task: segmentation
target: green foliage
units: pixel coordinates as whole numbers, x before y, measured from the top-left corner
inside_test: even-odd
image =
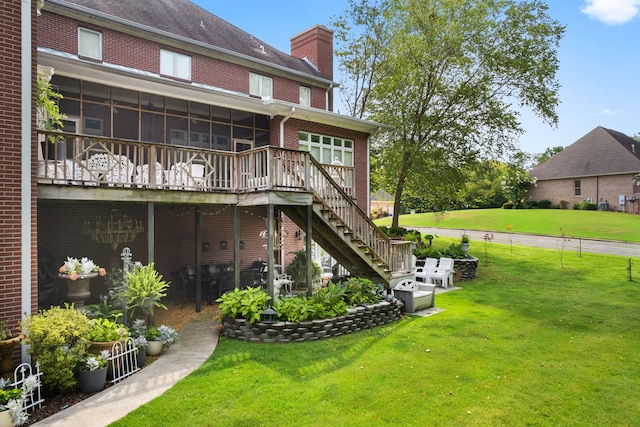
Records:
[[[145,338],[150,341],[155,341],[159,340],[160,334],[159,330],[154,326],[149,326],[146,330],[145,334]]]
[[[565,148],[562,146],[553,146],[555,147],[550,147],[546,148],[544,152],[539,154],[535,156],[535,160],[537,164],[543,163],[563,150]]]
[[[215,301],[219,303],[219,308],[223,315],[232,318],[242,318],[246,319],[251,323],[259,322],[263,311],[268,307],[268,303],[270,299],[269,295],[260,287],[248,287],[241,290],[237,288],[230,292],[224,294]]]
[[[438,248],[433,247],[429,248],[414,249],[413,253],[418,259],[433,258],[440,258],[444,257],[456,259],[462,259],[467,258],[467,254],[462,250],[462,245],[460,244],[452,243],[446,247]]]
[[[298,322],[315,319],[321,319],[339,316],[346,313],[347,305],[344,300],[345,290],[341,285],[330,283],[311,297],[301,296],[280,299],[276,302],[273,307],[276,312],[279,319],[292,322]]]
[[[62,120],[67,116],[60,114],[57,101],[63,98],[62,95],[54,90],[52,85],[45,79],[38,76],[37,83],[36,121],[39,129],[50,130],[59,129],[63,127]]]
[[[76,385],[75,370],[80,357],[84,354],[88,345],[88,336],[92,325],[84,314],[67,305],[63,308],[55,307],[30,316],[23,321],[22,326],[26,333],[26,342],[29,346],[29,352],[40,366],[43,384],[45,391],[53,393],[67,390]]]
[[[513,202],[509,201],[507,202],[506,202],[502,205],[502,209],[514,209],[515,206]]]
[[[9,401],[10,400],[15,400],[20,399],[22,394],[22,390],[18,388],[11,388],[9,389],[0,389],[0,405],[6,405]]]
[[[123,311],[121,309],[115,308],[110,304],[108,297],[105,296],[101,298],[99,303],[97,304],[86,305],[85,308],[92,313],[94,317],[99,318],[108,319],[113,321],[118,322],[123,315]]]
[[[357,306],[362,304],[369,305],[380,302],[381,298],[377,293],[377,287],[371,280],[363,278],[353,277],[344,282],[343,281],[344,290],[344,299],[348,306]]]
[[[127,272],[126,280],[127,285],[122,294],[127,302],[127,306],[131,309],[139,308],[145,314],[152,316],[155,307],[166,309],[168,308],[159,301],[167,295],[166,291],[170,284],[162,280],[162,276],[154,268],[154,262],[144,266],[135,266],[133,272]]]
[[[552,203],[551,200],[545,199],[543,199],[537,202],[537,207],[540,209],[548,209],[552,207]]]
[[[400,227],[394,227],[396,226],[389,227],[385,226],[381,226],[380,229],[389,237],[401,237],[407,234],[408,230],[406,228]]]
[[[294,282],[306,281],[306,269],[307,257],[305,249],[301,249],[290,253],[294,253],[294,257],[290,264],[285,269],[286,274],[290,275]],[[312,281],[320,279],[322,273],[322,269],[316,262],[312,261]]]
[[[598,209],[596,203],[591,202],[587,201],[583,201],[576,203],[573,205],[573,209],[576,210],[590,210],[594,211]]]
[[[4,320],[0,322],[0,341],[5,340],[13,336],[8,326],[8,321]]]
[[[128,330],[126,326],[112,321],[106,318],[90,319],[91,329],[86,337],[91,341],[96,342],[105,342],[116,341],[128,338]]]
[[[347,8],[333,23],[340,69],[350,84],[343,85],[349,92],[343,94],[351,114],[356,117],[368,117],[393,126],[394,130],[377,136],[371,153],[379,153],[376,162],[380,184],[405,203],[410,197],[434,210],[448,209],[460,201],[456,193],[466,182],[465,168],[484,158],[495,158],[514,151],[515,141],[522,131],[520,106],[530,109],[548,124],[557,124],[558,84],[556,73],[559,66],[557,50],[565,28],[548,14],[548,6],[541,1],[495,0],[480,1],[440,0],[409,0],[404,1],[350,1]],[[395,206],[392,224],[397,226],[402,206]]]

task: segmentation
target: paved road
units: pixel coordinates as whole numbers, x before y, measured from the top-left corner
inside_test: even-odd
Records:
[[[570,251],[608,254],[629,257],[640,257],[640,244],[636,243],[580,238],[571,238],[563,242],[562,238],[556,236],[536,235],[532,235],[516,233],[497,232],[477,231],[471,230],[417,227],[411,227],[419,230],[423,234],[432,234],[437,236],[460,237],[464,231],[470,236],[472,243],[477,242],[484,242],[485,235],[488,234],[493,236],[491,241],[496,243],[509,244],[511,239],[513,245],[530,246],[553,249],[561,249],[564,242],[564,251]]]

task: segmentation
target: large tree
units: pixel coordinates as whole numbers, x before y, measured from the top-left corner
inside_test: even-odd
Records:
[[[378,166],[380,183],[395,195],[393,226],[397,226],[403,194],[447,200],[465,181],[464,168],[482,159],[498,158],[517,150],[517,137],[523,132],[519,120],[519,108],[528,108],[550,125],[557,125],[558,83],[555,76],[558,68],[557,48],[565,28],[547,15],[547,6],[540,1],[512,0],[349,0],[349,8],[334,23],[341,70],[346,79],[346,103],[352,115],[393,125],[395,130],[376,137],[377,150],[380,154]]]

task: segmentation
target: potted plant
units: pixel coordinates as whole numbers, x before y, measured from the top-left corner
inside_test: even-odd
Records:
[[[20,333],[14,334],[8,325],[8,321],[4,320],[0,322],[0,376],[2,375],[11,373],[14,368],[14,363],[12,357],[11,357],[15,346],[19,344],[24,338],[24,334]]]
[[[137,350],[136,354],[138,367],[143,367],[146,361],[148,341],[146,337],[147,331],[147,327],[143,319],[136,319],[131,326],[130,335],[133,340]]]
[[[66,261],[59,269],[58,275],[60,278],[67,279],[68,290],[67,294],[67,298],[74,304],[76,309],[85,312],[84,301],[91,296],[90,289],[90,281],[93,277],[106,275],[106,270],[100,267],[87,257],[78,258],[68,257]]]
[[[468,234],[467,233],[463,233],[460,239],[461,246],[464,253],[468,253],[470,244],[470,238]]]
[[[160,341],[160,333],[155,326],[150,326],[147,330],[145,336],[147,343],[147,356],[156,356],[161,353],[163,346],[162,341]]]
[[[135,266],[133,272],[127,272],[126,280],[127,284],[124,290],[123,295],[127,304],[128,308],[134,310],[138,307],[148,318],[149,324],[152,324],[153,313],[156,307],[167,309],[167,307],[159,301],[167,295],[166,291],[169,286],[169,282],[162,281],[162,277],[154,268],[154,263],[150,263],[149,265]]]
[[[163,345],[168,348],[177,340],[178,336],[177,331],[173,328],[169,326],[165,325],[158,326],[159,338]]]
[[[125,347],[125,342],[128,337],[128,330],[125,325],[111,321],[105,318],[90,319],[91,328],[87,336],[89,343],[88,352],[94,354],[98,354],[103,351],[112,352],[114,344],[119,341],[121,344],[123,350]],[[113,363],[109,362],[109,367],[110,369]],[[113,372],[108,372],[109,377]]]
[[[27,421],[28,415],[24,408],[24,404],[28,396],[30,396],[33,390],[40,386],[39,381],[35,375],[31,375],[25,378],[20,388],[17,388],[10,380],[0,377],[0,427],[10,427],[23,424]]]
[[[102,350],[98,355],[87,353],[80,358],[78,368],[79,368],[78,377],[80,391],[84,393],[93,393],[102,390],[104,387],[107,377],[110,354],[108,350]]]
[[[286,274],[290,275],[297,287],[298,283],[302,283],[306,284],[306,275],[307,255],[305,249],[301,249],[297,251],[291,252],[294,256],[293,260],[285,269]],[[322,272],[321,267],[316,262],[312,261],[312,282],[320,279]]]

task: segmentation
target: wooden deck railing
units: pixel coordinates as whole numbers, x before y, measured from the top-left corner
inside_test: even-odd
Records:
[[[392,244],[390,240],[353,201],[353,168],[336,165],[321,165],[307,152],[267,146],[238,153],[122,140],[84,135],[54,132],[39,132],[40,139],[48,141],[41,144],[41,156],[38,163],[38,182],[65,185],[72,185],[126,187],[189,191],[232,192],[243,192],[261,190],[311,191],[317,199],[326,205],[352,233],[353,238],[360,240],[384,264],[393,272],[411,272],[411,242],[399,242]]]

